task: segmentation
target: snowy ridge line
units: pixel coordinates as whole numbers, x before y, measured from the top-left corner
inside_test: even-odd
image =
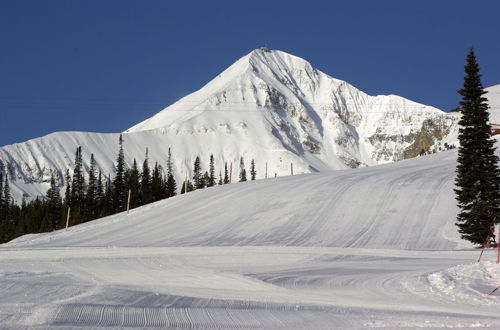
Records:
[[[236,165],[242,155],[248,164],[252,158],[257,162],[257,179],[265,178],[265,164],[268,163],[268,177],[289,175],[291,162],[296,174],[378,165],[417,156],[424,150],[444,150],[446,145],[457,145],[456,137],[458,114],[444,112],[394,95],[370,96],[343,81],[331,77],[314,68],[307,61],[284,52],[255,50],[240,59],[198,91],[188,95],[151,117],[124,132],[126,163],[131,166],[133,159],[143,161],[146,146],[150,149],[151,163],[166,164],[166,150],[170,147],[174,154],[174,170],[176,181],[181,183],[187,173],[191,177],[191,168],[195,158],[199,156],[205,169],[210,155],[214,154],[217,170],[223,168],[225,162]],[[73,166],[75,148],[81,145],[84,159],[88,160],[91,153],[95,155],[100,169],[105,173],[113,175],[117,149],[118,134],[107,134],[76,132],[61,132],[25,142],[0,147],[0,166],[8,170],[14,197],[20,202],[24,194],[30,198],[45,194],[51,173],[64,173]],[[233,165],[233,177],[237,177],[238,167]]]

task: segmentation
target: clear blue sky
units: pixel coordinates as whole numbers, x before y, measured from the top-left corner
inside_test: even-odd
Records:
[[[271,49],[283,50],[306,59],[319,69],[337,78],[345,80],[369,94],[395,94],[445,110],[456,108],[459,98],[456,92],[461,86],[466,53],[471,45],[475,47],[485,87],[500,83],[500,0],[470,1],[421,0],[417,1],[235,1],[176,1],[48,0],[42,1],[0,0],[0,145],[19,142],[60,130],[73,130],[103,132],[119,132],[147,118],[186,94],[195,91],[239,58],[255,48],[266,45]]]

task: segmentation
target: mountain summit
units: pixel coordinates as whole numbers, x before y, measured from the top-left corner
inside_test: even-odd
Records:
[[[415,157],[423,152],[438,151],[456,143],[458,114],[445,112],[393,95],[370,96],[341,80],[336,79],[316,69],[308,61],[281,51],[259,48],[241,58],[199,90],[186,96],[148,119],[126,130],[123,135],[127,164],[131,165],[134,158],[141,164],[148,146],[151,161],[166,165],[168,147],[172,149],[173,167],[178,182],[191,175],[193,160],[199,155],[203,168],[207,170],[210,154],[214,155],[216,172],[223,171],[225,163],[232,169],[232,177],[236,178],[240,170],[238,165],[242,156],[247,166],[254,158],[258,178],[288,175],[292,173],[301,173],[375,165]],[[113,174],[117,150],[118,134],[107,134],[76,132],[59,132],[40,138],[0,148],[0,171],[7,172],[17,198],[45,193],[51,174],[55,174],[59,184],[63,184],[65,170],[73,168],[74,151],[81,145],[85,164],[93,153],[104,175]]]
[[[285,52],[261,48],[253,51],[240,59],[198,91],[187,96],[148,119],[130,128],[127,132],[134,132],[155,129],[183,131],[209,131],[213,133],[220,131],[230,132],[232,127],[243,128],[262,141],[263,145],[279,145],[298,155],[312,154],[328,168],[351,167],[389,162],[412,157],[445,143],[451,144],[456,142],[455,137],[457,116],[392,95],[386,96],[369,96],[343,81],[334,78],[314,68],[309,62]]]

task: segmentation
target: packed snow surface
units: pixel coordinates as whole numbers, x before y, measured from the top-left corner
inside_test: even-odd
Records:
[[[56,232],[24,236],[0,247],[0,328],[68,329],[111,328],[286,329],[378,328],[452,328],[499,327],[500,296],[487,294],[500,284],[500,266],[496,262],[496,250],[486,250],[480,263],[476,262],[480,252],[459,239],[454,223],[457,211],[452,190],[456,155],[455,150],[442,153],[375,167],[294,176],[226,185],[182,195],[119,214]]]

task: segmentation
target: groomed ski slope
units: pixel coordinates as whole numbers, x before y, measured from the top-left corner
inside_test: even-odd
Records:
[[[0,328],[79,329],[106,328],[291,329],[381,328],[448,328],[499,327],[500,296],[486,296],[500,281],[500,267],[495,262],[495,251],[487,250],[481,263],[475,263],[480,252],[459,239],[454,223],[456,212],[453,185],[456,150],[376,167],[302,175],[234,184],[197,191],[120,214],[73,227],[66,231],[24,236],[0,247]]]
[[[36,235],[27,235],[7,245],[13,246],[60,247],[73,246],[103,247],[120,246],[130,247],[173,246],[221,246],[234,245],[311,246],[357,248],[377,248],[431,250],[445,250],[457,248],[461,242],[454,225],[456,210],[453,189],[456,152],[446,152],[435,155],[381,166],[350,170],[329,172],[253,181],[196,191],[130,211],[129,215],[120,214],[84,224],[66,231]]]

